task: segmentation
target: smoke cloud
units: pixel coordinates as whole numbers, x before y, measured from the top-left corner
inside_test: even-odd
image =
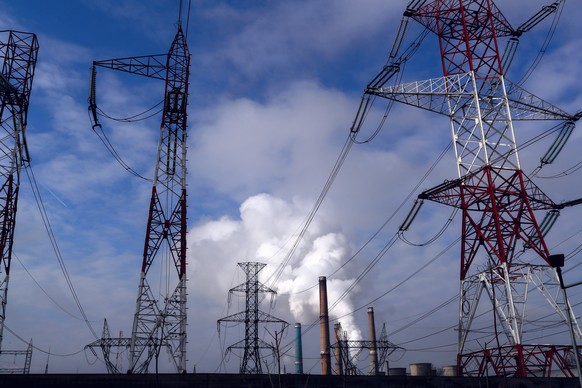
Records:
[[[275,284],[271,284],[275,273],[279,273],[279,267],[296,240],[306,218],[308,206],[300,201],[289,202],[267,194],[260,194],[247,198],[240,206],[240,220],[225,216],[215,220],[208,220],[191,229],[188,236],[189,246],[190,284],[195,288],[194,295],[206,294],[218,304],[224,303],[227,291],[241,281],[242,272],[236,268],[236,262],[255,261],[266,263],[266,267],[260,274],[260,281],[276,290],[280,299],[288,301],[288,312],[280,306],[272,313],[283,318],[290,315],[292,319],[305,325],[313,323],[319,317],[318,276],[334,274],[327,282],[329,305],[333,305],[354,281],[342,269],[334,273],[349,256],[351,252],[350,243],[335,224],[321,212],[311,224],[290,260],[281,271]],[[353,310],[353,296],[357,289],[342,299],[330,312],[330,319],[342,317],[340,322],[350,339],[361,339],[361,333],[351,316],[343,317]],[[233,281],[232,272],[238,270],[239,281]]]

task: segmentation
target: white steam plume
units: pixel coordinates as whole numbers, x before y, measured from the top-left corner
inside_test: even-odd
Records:
[[[240,205],[240,219],[236,220],[225,216],[219,219],[207,221],[191,229],[188,238],[188,248],[190,275],[189,293],[208,298],[219,304],[225,302],[227,290],[235,285],[232,279],[233,271],[239,271],[236,267],[236,262],[251,261],[265,262],[267,266],[261,273],[260,281],[269,283],[267,279],[275,272],[295,240],[305,218],[308,207],[296,202],[291,203],[267,194],[258,194],[247,199]],[[319,302],[317,285],[319,276],[326,276],[337,270],[350,254],[349,243],[337,226],[327,220],[324,214],[320,212],[307,231],[290,261],[284,269],[274,287],[282,298],[289,300],[289,309],[295,321],[305,324],[311,324],[319,316]],[[341,269],[327,281],[329,306],[333,304],[353,282]],[[353,311],[352,295],[348,294],[330,313],[330,319],[338,318]],[[361,333],[351,316],[340,318],[343,329],[347,331],[350,339],[361,339]],[[278,310],[273,313],[282,317],[284,313]],[[311,288],[305,292],[299,292]]]

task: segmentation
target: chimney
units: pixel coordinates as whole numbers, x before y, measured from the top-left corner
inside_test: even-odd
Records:
[[[335,339],[336,343],[334,351],[335,352],[336,366],[336,371],[337,375],[342,375],[344,374],[343,369],[343,363],[341,355],[342,351],[341,346],[341,335],[342,335],[341,331],[342,331],[340,322],[333,325],[335,326],[334,327]]]
[[[321,361],[322,375],[331,375],[330,350],[330,338],[329,327],[328,306],[327,295],[326,276],[320,276],[319,279],[320,312],[320,347]]]
[[[295,335],[296,333],[295,340],[295,374],[303,374],[303,365],[302,344],[302,340],[301,323],[296,323],[295,326]]]
[[[368,307],[368,321],[369,339],[371,344],[370,349],[370,375],[378,375],[378,366],[377,347],[376,338],[375,325],[374,312],[373,307]]]

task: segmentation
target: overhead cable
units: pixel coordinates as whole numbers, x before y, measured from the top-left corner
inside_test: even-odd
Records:
[[[401,281],[379,296],[355,309],[350,312],[336,318],[333,320],[338,320],[342,318],[347,316],[352,315],[356,312],[361,310],[371,305],[381,299],[388,294],[396,289],[421,272],[426,268],[432,264],[438,259],[443,256],[446,252],[458,243],[462,239],[459,237],[440,252],[430,260]],[[334,306],[338,304],[336,303]]]
[[[38,208],[45,228],[47,233],[55,255],[66,283],[78,309],[85,323],[95,339],[99,339],[87,316],[79,298],[67,269],[49,219],[48,214],[44,205],[32,167],[29,163],[25,169]]]
[[[52,301],[54,305],[66,314],[75,319],[83,321],[83,318],[80,318],[76,316],[70,312],[58,303],[40,284],[24,264],[14,252],[12,254],[17,260],[24,270],[29,276],[41,291]]]
[[[140,179],[151,182],[153,180],[145,177],[137,172],[130,166],[129,166],[119,154],[116,149],[110,141],[100,125],[92,127],[94,132],[100,140],[105,146],[107,150],[114,158],[118,164],[131,174]]]
[[[61,357],[68,357],[76,355],[84,351],[84,348],[78,351],[70,353],[60,354],[40,348],[32,344],[32,348],[42,353],[47,354],[54,356]],[[31,342],[26,340],[11,329],[8,326],[4,325],[4,329],[5,329],[9,332],[15,337],[22,342],[26,344],[31,344]]]
[[[316,214],[319,209],[337,176],[346,159],[353,144],[353,141],[349,135],[333,167],[331,172],[326,181],[323,188],[309,214],[300,232],[289,251],[277,268],[271,275],[267,281],[271,283],[268,287],[272,287],[279,279],[295,252],[307,231]]]
[[[541,61],[554,35],[564,7],[562,6],[565,4],[565,0],[561,1],[557,1],[553,4],[557,5],[552,23],[547,35],[538,53],[531,66],[527,70],[517,84],[521,85],[526,82],[533,73]]]

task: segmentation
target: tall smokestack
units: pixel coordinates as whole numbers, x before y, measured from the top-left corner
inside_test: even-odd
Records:
[[[329,321],[328,312],[327,289],[325,276],[320,276],[319,279],[320,312],[320,347],[321,361],[322,375],[331,375],[330,345]]]
[[[370,351],[370,375],[378,375],[378,366],[377,349],[376,336],[375,325],[374,312],[373,307],[368,307],[368,322],[369,336],[371,344]]]
[[[337,375],[342,375],[344,374],[343,369],[343,364],[341,354],[341,324],[337,322],[334,326],[335,339],[336,343],[334,351],[335,355],[336,363],[336,371]]]
[[[295,342],[295,358],[296,356],[295,365],[295,374],[303,374],[303,366],[302,343],[302,338],[301,323],[295,323],[295,335],[296,333]]]

